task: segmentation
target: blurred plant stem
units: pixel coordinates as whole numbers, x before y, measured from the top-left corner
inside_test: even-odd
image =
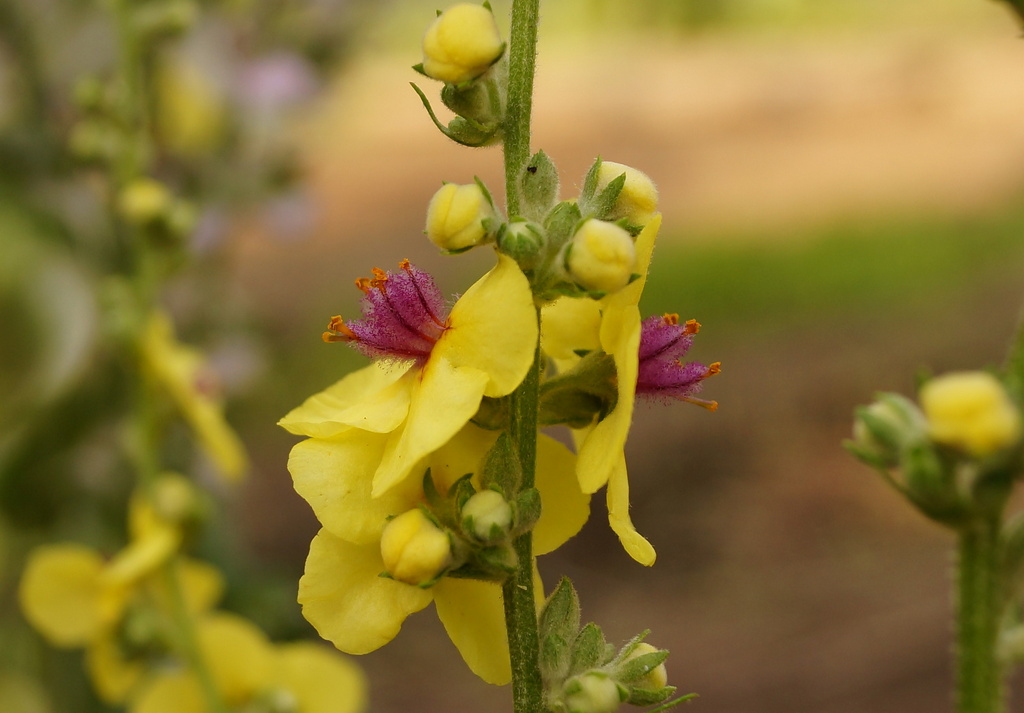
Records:
[[[144,230],[123,216],[118,202],[126,186],[146,175],[148,157],[151,151],[148,121],[147,80],[153,69],[152,56],[157,42],[142,35],[135,20],[136,5],[128,0],[114,0],[110,5],[116,24],[119,49],[116,82],[118,115],[125,127],[125,146],[109,170],[110,191],[108,201],[114,236],[124,257],[124,269],[132,287],[135,301],[135,318],[130,322],[136,334],[126,335],[134,344],[125,368],[130,369],[135,391],[133,408],[130,414],[129,456],[140,488],[151,500],[153,487],[161,469],[159,458],[160,436],[157,387],[143,370],[140,344],[155,306],[159,284],[158,269],[159,257]],[[200,647],[193,618],[187,605],[176,554],[164,564],[164,578],[171,596],[177,648],[198,680],[207,711],[211,713],[228,713],[228,709],[215,683],[211,669]]]
[[[530,158],[531,115],[539,14],[539,0],[513,0],[509,46],[509,76],[506,116],[504,130],[504,159],[507,213],[511,217],[518,215],[520,177]],[[539,637],[533,578],[532,534],[527,532],[515,540],[518,569],[503,585],[503,597],[511,663],[514,713],[537,713],[542,709],[543,685],[539,664]],[[522,383],[511,396],[511,413],[510,432],[521,466],[520,492],[534,486],[536,460],[540,357],[538,344],[531,369]]]
[[[957,713],[1002,713],[1004,709],[1004,688],[1002,680],[1002,668],[996,657],[1003,589],[1001,575],[1000,514],[979,518],[965,526],[959,531],[956,616],[958,621],[957,640]]]

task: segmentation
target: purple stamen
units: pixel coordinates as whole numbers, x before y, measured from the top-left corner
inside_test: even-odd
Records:
[[[718,407],[716,402],[693,398],[701,390],[703,380],[719,372],[721,365],[717,362],[708,367],[696,361],[685,363],[681,360],[692,344],[694,335],[698,332],[700,325],[694,319],[679,325],[678,315],[667,314],[661,317],[654,316],[644,320],[641,326],[638,373],[636,393],[643,396],[675,398],[697,404],[713,410]]]
[[[445,312],[443,298],[429,274],[418,270],[406,260],[400,263],[401,272],[391,273],[375,268],[373,278],[360,278],[355,283],[364,293],[362,304],[363,318],[347,323],[339,317],[333,317],[324,336],[325,341],[346,341],[370,358],[412,359],[425,362],[434,345],[447,328],[446,322],[437,316]]]

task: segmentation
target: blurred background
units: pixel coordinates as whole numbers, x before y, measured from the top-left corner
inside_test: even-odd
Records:
[[[658,182],[665,219],[642,308],[646,315],[671,311],[703,323],[691,356],[724,367],[703,393],[721,404],[715,414],[685,405],[640,405],[629,441],[633,520],[660,553],[651,570],[629,561],[608,529],[600,495],[584,532],[540,564],[549,587],[564,573],[576,581],[585,614],[618,643],[649,627],[651,643],[670,649],[670,682],[701,697],[690,706],[711,713],[897,713],[950,711],[950,535],[914,512],[839,444],[849,434],[853,408],[883,389],[911,393],[916,373],[997,365],[1006,351],[1024,299],[1024,54],[1019,25],[1001,4],[987,0],[559,0],[543,6],[533,140],[559,165],[564,199],[575,195],[594,156],[638,167]],[[328,317],[359,311],[352,279],[405,258],[434,273],[446,294],[464,291],[491,263],[486,249],[456,258],[439,256],[421,234],[427,201],[443,180],[466,183],[476,174],[501,195],[500,151],[458,147],[433,129],[408,82],[436,91],[410,69],[435,5],[418,0],[239,1],[201,4],[197,23],[175,42],[162,77],[165,140],[181,158],[168,169],[199,211],[185,265],[165,290],[184,339],[206,347],[229,395],[229,416],[250,449],[253,473],[240,488],[218,493],[219,513],[200,549],[229,575],[227,607],[253,618],[278,640],[315,636],[293,600],[308,544],[319,525],[292,487],[284,464],[294,439],[274,425],[279,416],[364,362],[357,354],[319,340]],[[19,616],[15,592],[25,552],[38,542],[71,539],[117,550],[130,480],[112,455],[118,387],[99,345],[97,294],[106,232],[87,169],[65,154],[80,108],[72,99],[78,77],[111,65],[110,19],[91,2],[0,0],[0,673],[0,685],[43,688],[55,713],[104,712],[88,689],[79,654],[49,650]],[[473,678],[430,611],[411,617],[393,644],[359,660],[370,673],[372,711],[511,710],[509,693]],[[494,0],[498,22],[507,28],[508,0]]]

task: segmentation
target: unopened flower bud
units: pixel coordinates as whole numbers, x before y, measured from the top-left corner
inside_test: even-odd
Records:
[[[535,223],[522,220],[514,220],[504,226],[498,237],[498,249],[503,253],[515,259],[523,270],[535,267],[539,261],[546,244],[546,239],[543,228]]]
[[[445,251],[458,252],[471,248],[485,241],[490,235],[492,225],[496,220],[495,212],[482,188],[477,183],[461,185],[448,183],[442,186],[431,199],[428,207],[426,225],[426,235],[436,246]]]
[[[625,183],[615,202],[610,215],[604,217],[613,220],[624,218],[632,225],[642,226],[648,223],[657,210],[658,198],[657,190],[653,182],[647,175],[636,169],[619,163],[602,161],[598,174],[598,193],[610,183],[621,175],[625,173]]]
[[[920,401],[928,422],[929,435],[937,442],[959,448],[977,457],[983,457],[1012,446],[1020,440],[1022,433],[1021,414],[999,381],[993,375],[983,372],[956,372],[935,378],[925,383],[920,392]]]
[[[894,467],[900,464],[901,456],[910,445],[926,440],[927,424],[924,415],[915,403],[898,394],[886,393],[880,395],[875,403],[859,409],[854,423],[852,448],[861,457],[887,467]]]
[[[511,529],[513,512],[510,505],[500,493],[490,489],[477,492],[467,500],[462,510],[462,518],[464,530],[481,541],[494,541],[502,538]]]
[[[663,662],[649,671],[644,677],[632,682],[632,685],[641,688],[654,690],[663,688],[668,685],[667,668]],[[626,659],[626,661],[632,660],[644,655],[658,652],[660,650],[652,645],[645,642],[640,642],[633,650]]]
[[[423,585],[436,579],[452,562],[451,545],[448,534],[440,529],[419,509],[413,509],[395,517],[384,528],[381,540],[381,552],[386,572],[395,580],[414,585]]]
[[[457,84],[471,80],[483,74],[502,54],[504,47],[492,12],[487,7],[466,3],[460,3],[445,10],[426,31],[423,41],[423,72],[429,76],[445,82]]]
[[[607,673],[594,670],[574,677],[568,680],[564,686],[564,702],[568,713],[612,713],[618,709],[623,699],[619,686]]]
[[[565,267],[573,281],[589,291],[610,293],[619,290],[628,283],[635,267],[636,255],[632,237],[626,230],[613,223],[590,218],[577,230],[571,241]]]
[[[138,178],[129,183],[122,191],[118,199],[118,205],[123,216],[130,222],[136,224],[146,224],[165,217],[172,203],[172,196],[164,184],[154,179],[148,178]]]

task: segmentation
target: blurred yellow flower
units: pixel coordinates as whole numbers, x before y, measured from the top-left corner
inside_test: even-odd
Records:
[[[212,374],[206,366],[201,352],[178,342],[175,338],[171,321],[164,312],[158,311],[152,314],[142,336],[139,346],[143,369],[172,399],[223,476],[229,480],[239,480],[244,474],[248,464],[244,446],[223,416],[223,401],[217,392]]]
[[[339,318],[332,321],[340,340],[350,341],[383,359],[349,375],[281,418],[280,425],[293,434],[321,439],[335,437],[353,428],[387,435],[385,449],[372,472],[372,491],[375,498],[402,484],[421,460],[450,440],[476,413],[484,396],[497,397],[509,394],[519,385],[532,364],[537,336],[536,312],[528,281],[514,261],[499,254],[497,265],[467,290],[429,340],[421,335],[431,333],[424,326],[415,346],[403,350],[390,336],[402,330],[393,324],[416,324],[411,315],[400,313],[403,304],[425,305],[423,297],[434,284],[425,285],[423,274],[403,262],[403,273],[383,275],[381,271],[368,289],[367,302],[374,298],[372,318],[347,325]]]
[[[155,113],[158,136],[170,149],[185,156],[195,157],[211,153],[223,136],[227,120],[226,103],[218,89],[198,67],[178,57],[163,63],[156,73],[155,90],[157,109]]]
[[[159,517],[145,500],[134,498],[130,508],[129,529],[131,540],[128,546],[108,561],[88,546],[68,543],[41,546],[30,554],[19,587],[19,602],[27,620],[55,646],[67,648],[86,647],[86,666],[101,697],[109,703],[123,703],[144,675],[146,659],[138,653],[147,649],[162,650],[168,639],[173,598],[169,592],[165,566],[177,553],[182,534],[176,525]],[[219,599],[224,586],[219,573],[211,566],[183,559],[179,564],[179,575],[187,606],[192,613],[208,610]]]
[[[921,387],[920,402],[928,423],[929,433],[935,441],[960,448],[978,457],[983,457],[1012,446],[1020,440],[1022,435],[1022,415],[998,379],[987,372],[950,372],[930,380]]]
[[[495,583],[444,577],[427,589],[378,576],[386,569],[381,550],[381,535],[388,517],[415,510],[425,499],[420,478],[429,466],[437,490],[443,493],[465,473],[479,473],[484,457],[499,435],[468,424],[446,444],[417,463],[416,478],[407,478],[378,498],[372,495],[369,477],[388,448],[388,436],[354,429],[345,430],[327,437],[308,439],[294,446],[288,463],[297,492],[308,501],[324,527],[312,542],[298,594],[304,615],[323,636],[345,652],[359,654],[373,651],[393,639],[406,617],[434,602],[440,619],[471,670],[486,681],[502,685],[511,679],[500,585]],[[589,515],[589,501],[573,479],[563,477],[574,468],[574,457],[564,446],[543,435],[538,445],[537,487],[545,508],[533,532],[536,554],[543,554],[558,547],[580,530]]]
[[[651,218],[636,240],[636,271],[641,277],[598,301],[582,299],[563,298],[542,310],[542,348],[556,363],[560,371],[569,370],[578,358],[574,351],[580,349],[600,349],[613,357],[616,368],[618,397],[615,407],[605,418],[586,428],[574,430],[574,439],[578,445],[577,474],[582,490],[587,493],[595,492],[607,484],[606,494],[610,525],[631,557],[647,567],[654,563],[656,555],[650,543],[637,532],[628,514],[628,481],[624,451],[633,412],[638,371],[641,319],[638,306],[662,217],[658,214]]]
[[[226,704],[233,710],[297,711],[304,713],[358,713],[366,708],[366,679],[360,668],[334,652],[312,643],[273,645],[258,627],[238,616],[218,612],[199,621],[197,636],[201,655],[209,667],[214,685]],[[192,671],[171,669],[156,676],[142,691],[130,708],[131,713],[209,713],[209,708],[198,679]]]

